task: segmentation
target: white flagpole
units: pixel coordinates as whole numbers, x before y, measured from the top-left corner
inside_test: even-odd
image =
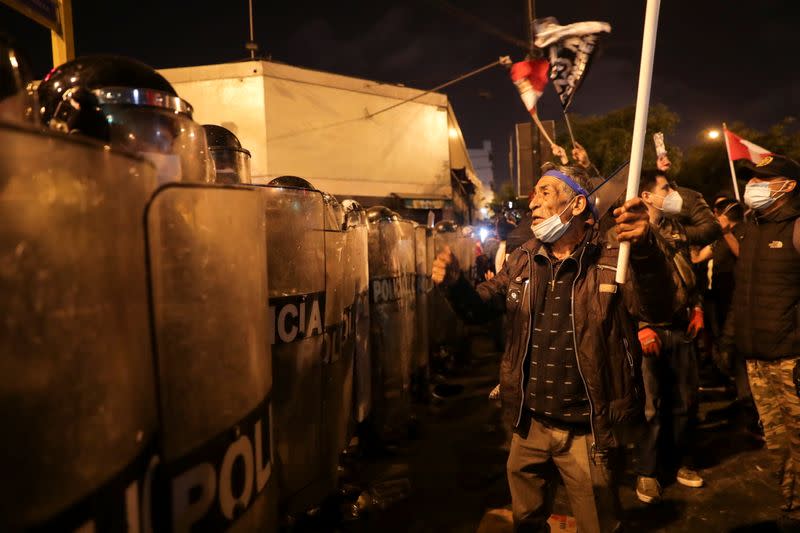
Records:
[[[726,151],[729,164],[733,185],[735,195],[737,202],[741,202],[740,194],[736,175],[733,161],[731,158],[726,124],[723,121],[723,133],[725,140]]]
[[[648,0],[646,8],[637,97],[631,153],[626,196],[626,201],[638,196],[640,178],[648,115],[655,47],[656,41],[660,0]],[[616,281],[619,285],[626,281],[630,252],[630,242],[626,241],[620,243],[619,253],[617,265]]]

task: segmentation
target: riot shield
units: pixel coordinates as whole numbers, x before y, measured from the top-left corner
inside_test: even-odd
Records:
[[[476,271],[476,264],[475,245],[476,241],[473,234],[473,229],[468,226],[463,226],[459,229],[457,243],[457,255],[462,272],[465,277],[470,283],[474,284],[477,278]]]
[[[255,188],[173,184],[160,189],[151,202],[146,216],[162,436],[163,481],[156,492],[157,502],[169,504],[163,531],[211,530],[252,531],[275,523],[276,484],[272,477],[271,400],[272,369],[267,334],[267,264],[262,193]]]
[[[410,383],[414,345],[415,307],[414,278],[416,274],[414,261],[414,230],[411,222],[383,216],[370,219],[368,251],[369,255],[371,344],[373,369],[373,418],[378,435],[385,439],[392,439],[402,434],[407,427],[411,415],[410,398]],[[373,213],[382,208],[370,208]]]
[[[429,294],[432,289],[431,270],[433,260],[428,258],[429,245],[428,247],[430,230],[422,225],[414,227],[415,235],[416,300],[416,319],[415,354],[413,374],[414,378],[412,388],[415,399],[422,401],[427,399],[429,376],[429,352],[430,348],[429,327]]]
[[[451,362],[451,356],[463,349],[464,326],[441,291],[435,290],[430,293],[429,298],[431,357],[431,365],[436,367],[440,371]],[[448,221],[438,222],[433,234],[433,245],[434,257],[448,247],[459,262],[463,274],[466,267],[461,264],[466,263],[463,250],[463,241],[459,227],[453,223]]]
[[[365,421],[371,410],[372,394],[372,364],[369,341],[370,331],[369,282],[368,229],[366,218],[366,214],[363,210],[359,210],[357,219],[348,230],[347,237],[351,273],[354,290],[354,304],[351,312],[352,322],[351,332],[354,352],[354,396],[353,400],[354,414],[354,422],[360,423]]]
[[[148,467],[154,456],[154,437],[158,424],[148,313],[142,216],[147,201],[156,184],[154,167],[142,160],[104,149],[103,145],[57,134],[4,124],[0,126],[0,261],[0,398],[0,417],[4,428],[0,446],[0,467],[5,481],[0,485],[0,531],[14,531],[32,528],[63,531],[107,531],[134,530],[149,514],[144,500]]]
[[[345,448],[352,407],[354,345],[350,340],[349,313],[352,309],[355,293],[354,281],[350,269],[350,254],[347,248],[347,232],[344,223],[344,214],[335,198],[330,195],[323,195],[326,209],[325,246],[325,301],[324,370],[323,375],[321,445],[324,479],[336,480],[340,453]]]
[[[304,510],[318,503],[335,488],[335,479],[330,478],[330,468],[323,463],[323,411],[324,373],[323,348],[326,305],[325,216],[322,194],[310,189],[266,186],[262,188],[266,199],[265,214],[268,224],[266,241],[269,251],[269,319],[275,334],[271,337],[274,374],[274,394],[275,434],[280,486],[280,499],[284,510],[290,513]]]

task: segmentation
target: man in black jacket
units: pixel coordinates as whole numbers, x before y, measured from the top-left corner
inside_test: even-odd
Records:
[[[645,356],[642,365],[642,371],[646,394],[645,413],[647,423],[645,433],[639,442],[636,493],[638,498],[645,503],[660,502],[662,490],[658,478],[663,476],[675,479],[684,486],[700,487],[704,482],[693,466],[693,428],[696,417],[698,389],[697,353],[693,341],[703,326],[703,314],[701,294],[692,271],[685,227],[674,218],[681,211],[682,197],[659,170],[644,173],[640,181],[640,194],[648,209],[652,228],[658,232],[670,246],[671,256],[683,287],[689,296],[686,307],[678,310],[669,320],[656,322],[644,321],[640,323],[639,338]]]
[[[683,199],[681,211],[674,217],[684,225],[685,239],[688,245],[702,247],[710,244],[722,237],[722,228],[700,192],[691,189],[678,186],[674,179],[667,174],[671,167],[671,162],[666,154],[657,158],[657,169],[672,180],[672,185]]]
[[[616,239],[632,243],[629,281],[620,286],[615,283],[618,243],[597,232],[589,221],[598,218],[587,201],[589,180],[584,171],[574,167],[561,167],[547,171],[537,184],[531,201],[534,237],[512,253],[497,277],[474,288],[462,278],[455,257],[446,249],[434,262],[433,279],[445,292],[455,309],[468,321],[479,322],[506,311],[507,345],[501,363],[500,395],[506,420],[513,424],[514,431],[507,468],[516,531],[547,531],[547,520],[552,507],[555,485],[553,462],[562,475],[579,530],[584,533],[611,532],[618,525],[616,489],[610,475],[609,454],[618,445],[612,429],[619,424],[638,420],[641,415],[642,389],[639,365],[641,354],[637,339],[637,319],[647,317],[655,321],[671,316],[676,297],[674,271],[658,236],[650,230],[646,210],[638,197],[616,210]]]
[[[781,486],[787,530],[800,531],[800,399],[798,390],[800,383],[800,246],[800,200],[797,183],[800,178],[800,165],[791,159],[776,155],[764,157],[758,165],[749,165],[755,175],[747,184],[744,196],[745,203],[754,211],[754,217],[746,222],[735,272],[736,290],[726,326],[726,334],[732,335],[737,353],[745,358],[752,392],[764,429],[767,447],[782,455]]]

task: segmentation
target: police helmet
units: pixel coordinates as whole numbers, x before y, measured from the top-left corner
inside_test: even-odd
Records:
[[[399,214],[385,206],[372,206],[367,211],[367,219],[369,223],[374,224],[382,221],[387,222],[396,222],[402,219]]]
[[[454,233],[458,231],[458,225],[454,222],[450,220],[443,220],[435,224],[435,228],[436,232],[441,233]]]
[[[167,80],[148,65],[134,59],[112,55],[90,55],[73,60],[53,69],[38,86],[41,118],[44,124],[53,129],[67,133],[86,135],[121,149],[133,151],[149,159],[157,166],[159,181],[213,181],[213,168],[208,153],[205,134],[201,126],[192,120],[192,106],[180,98]]]
[[[208,145],[209,152],[214,163],[216,176],[214,181],[218,183],[232,184],[241,183],[251,183],[250,164],[251,153],[243,147],[235,134],[226,128],[216,125],[203,125]]]
[[[315,191],[316,189],[311,183],[304,179],[296,176],[285,175],[273,179],[268,184],[269,186],[287,188],[306,189],[304,190]]]

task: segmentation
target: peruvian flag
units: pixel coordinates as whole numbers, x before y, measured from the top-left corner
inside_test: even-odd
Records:
[[[768,150],[738,136],[725,128],[724,130],[728,147],[729,157],[731,161],[746,159],[757,165],[766,156],[775,155]]]
[[[546,59],[530,59],[514,63],[511,68],[510,75],[519,92],[521,98],[527,109],[532,115],[536,114],[536,103],[543,93],[548,81],[549,63]]]

